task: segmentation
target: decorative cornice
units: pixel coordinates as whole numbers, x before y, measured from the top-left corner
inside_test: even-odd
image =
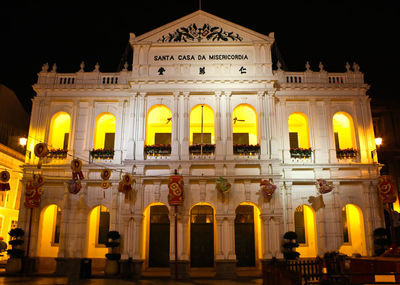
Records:
[[[223,30],[223,28],[216,26],[212,26],[209,24],[205,24],[201,27],[198,27],[194,22],[188,26],[176,29],[175,32],[164,35],[157,41],[160,42],[201,42],[202,40],[213,41],[241,41],[244,39],[237,34],[231,32],[227,32]]]

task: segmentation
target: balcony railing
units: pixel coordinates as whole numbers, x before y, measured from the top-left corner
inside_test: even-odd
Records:
[[[116,152],[112,149],[94,149],[90,151],[90,157],[93,159],[110,160],[112,160],[114,157],[114,152]]]
[[[157,159],[169,159],[171,154],[171,145],[169,144],[167,145],[145,145],[144,150],[145,156],[146,154],[146,159],[150,160]]]

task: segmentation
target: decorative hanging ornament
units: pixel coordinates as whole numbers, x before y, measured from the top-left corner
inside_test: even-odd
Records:
[[[118,191],[124,193],[126,197],[132,189],[133,178],[129,174],[125,174],[122,178],[122,179],[119,183]]]
[[[0,191],[8,191],[10,190],[10,186],[8,182],[10,178],[10,173],[6,170],[5,170],[0,173]]]
[[[85,178],[84,177],[82,171],[81,172],[82,166],[82,161],[78,159],[73,159],[71,162],[71,166],[73,178],[74,180],[81,179],[81,180]]]
[[[48,155],[49,151],[47,145],[44,143],[37,143],[34,148],[34,152],[35,156],[39,158],[39,162],[38,163],[37,168],[40,169],[42,164],[42,159]]]
[[[40,206],[41,199],[42,193],[43,195],[43,190],[42,186],[44,185],[44,180],[41,174],[34,174],[32,180],[26,182],[25,197],[24,206],[28,208],[36,208]]]
[[[108,189],[111,185],[112,184],[108,181],[111,175],[111,170],[107,169],[103,169],[101,172],[101,177],[103,180],[101,183],[101,187],[104,189]]]
[[[228,181],[228,180],[222,177],[219,177],[216,181],[216,188],[220,193],[224,194],[229,192],[231,188],[231,184]]]
[[[277,187],[277,186],[273,184],[270,181],[266,180],[262,180],[260,184],[261,188],[261,192],[263,193],[265,199],[270,200]]]
[[[184,201],[183,191],[184,189],[184,184],[183,177],[175,172],[175,175],[171,175],[168,180],[168,190],[169,188],[168,201],[169,205],[182,205]]]
[[[321,194],[325,194],[331,192],[334,188],[334,186],[330,183],[329,183],[324,179],[317,179],[317,182],[315,183],[317,187],[318,192]]]
[[[395,194],[391,175],[383,175],[378,177],[378,185],[379,195],[383,203],[393,203],[397,200]]]
[[[72,179],[67,182],[68,186],[68,189],[71,194],[78,194],[82,187],[80,180],[76,179]]]
[[[314,197],[315,196],[310,196],[308,200],[308,201],[311,205],[312,208],[316,211],[317,211],[321,208],[324,208],[325,206],[323,198],[323,195],[321,195]]]

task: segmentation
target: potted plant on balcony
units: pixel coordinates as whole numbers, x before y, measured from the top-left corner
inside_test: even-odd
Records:
[[[92,158],[99,159],[113,159],[114,155],[114,149],[94,149],[90,151],[90,155]]]
[[[209,155],[214,153],[215,151],[215,144],[194,144],[189,146],[189,153],[194,154],[205,154]]]
[[[291,148],[290,151],[291,157],[296,158],[307,158],[311,157],[311,148]]]
[[[163,155],[167,154],[171,154],[171,146],[170,144],[164,145],[165,144],[162,144],[158,145],[145,145],[144,150],[144,152],[148,155],[152,155],[159,154]]]
[[[297,235],[296,233],[292,231],[289,231],[285,233],[283,237],[285,241],[283,244],[283,254],[285,259],[288,260],[293,260],[297,259],[300,255],[300,253],[295,251],[295,250],[299,245],[297,242]]]
[[[46,155],[50,158],[59,159],[65,159],[67,156],[68,150],[66,149],[50,149],[48,155]]]
[[[106,260],[105,269],[104,271],[106,275],[117,275],[119,272],[119,261],[121,257],[121,255],[119,252],[120,239],[120,235],[118,231],[109,231],[107,235],[107,238],[106,247],[110,248],[110,252],[105,255],[107,259]]]
[[[337,156],[340,160],[340,158],[353,158],[357,157],[358,153],[359,152],[355,149],[351,148],[347,148],[345,149],[337,149],[336,154],[337,152]]]
[[[24,230],[20,228],[16,228],[11,230],[10,230],[9,234],[11,238],[10,242],[9,243],[12,247],[12,249],[7,250],[7,252],[10,257],[7,262],[6,267],[6,272],[9,274],[14,274],[18,273],[22,271],[22,261],[24,254],[24,250],[22,249],[24,241],[23,238],[24,234]]]
[[[260,145],[258,144],[254,145],[240,144],[234,144],[233,146],[233,150],[234,154],[235,154],[254,155],[258,153],[259,153],[260,147]]]

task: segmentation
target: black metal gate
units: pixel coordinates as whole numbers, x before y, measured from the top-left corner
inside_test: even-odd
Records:
[[[158,206],[151,206],[150,211],[149,248],[149,267],[169,267],[169,257],[170,235],[170,226],[168,214],[168,208],[162,205]]]
[[[253,206],[249,205],[241,205],[236,208],[235,229],[235,250],[237,261],[237,267],[255,267],[255,245],[254,222],[254,210]]]
[[[191,236],[190,245],[191,263],[191,267],[214,267],[214,225],[213,220],[214,220],[212,207],[202,205],[193,207],[191,214]]]

